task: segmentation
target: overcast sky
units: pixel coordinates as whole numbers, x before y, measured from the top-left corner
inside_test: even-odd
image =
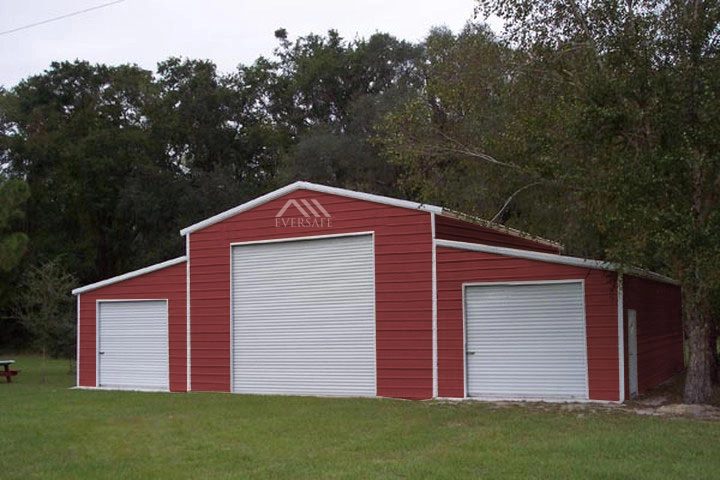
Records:
[[[120,3],[12,33],[0,34],[0,84],[8,88],[30,75],[40,73],[53,61],[78,59],[107,64],[136,63],[145,68],[154,69],[157,62],[172,56],[212,59],[223,72],[233,71],[239,63],[251,63],[260,55],[270,55],[277,43],[272,33],[279,27],[287,28],[291,39],[310,33],[324,33],[331,28],[337,29],[344,38],[367,37],[376,32],[388,32],[399,38],[412,41],[422,40],[433,26],[447,26],[457,33],[472,16],[475,0],[252,0],[227,1],[223,0],[125,0]],[[0,0],[0,33],[107,3],[113,0]]]

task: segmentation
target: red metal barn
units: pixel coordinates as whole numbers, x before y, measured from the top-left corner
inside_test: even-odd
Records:
[[[561,255],[557,244],[465,217],[438,207],[298,181],[180,231],[186,240],[186,256],[74,290],[78,298],[78,386],[93,388],[344,396],[380,396],[415,399],[468,398],[622,401],[653,386],[683,369],[683,359],[679,288],[672,280],[645,271],[620,272],[611,264]]]

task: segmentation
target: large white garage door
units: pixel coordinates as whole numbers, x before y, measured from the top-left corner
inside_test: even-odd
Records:
[[[167,301],[111,301],[98,303],[98,382],[100,387],[121,389],[169,390],[168,341],[168,318]]]
[[[341,237],[244,245],[233,247],[232,257],[233,345],[233,391],[239,393],[350,396],[376,396],[373,241],[371,235]]]
[[[466,331],[467,387],[468,396],[496,398],[559,399],[588,399],[585,322],[582,282],[567,283],[486,285],[466,287],[465,298]]]

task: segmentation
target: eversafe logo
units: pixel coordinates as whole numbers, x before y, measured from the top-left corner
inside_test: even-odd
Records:
[[[332,227],[332,217],[316,199],[301,199],[298,201],[294,199],[290,199],[284,205],[275,217],[275,227],[303,228],[316,227]],[[291,216],[286,214],[290,207],[294,207],[303,216]]]

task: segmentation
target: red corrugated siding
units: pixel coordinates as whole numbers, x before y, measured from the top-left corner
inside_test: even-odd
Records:
[[[437,247],[438,308],[438,375],[439,397],[463,397],[465,376],[464,365],[462,284],[468,282],[487,282],[583,279],[585,283],[586,323],[590,398],[594,400],[618,400],[618,373],[619,369],[618,354],[617,291],[615,273],[470,251],[441,247]]]
[[[625,312],[625,334],[627,339],[627,309],[636,310],[637,330],[638,390],[641,394],[684,369],[681,291],[678,286],[643,278],[626,275],[623,281],[623,300]],[[629,392],[628,381],[627,340],[625,347],[626,392]]]
[[[542,252],[548,253],[559,254],[560,249],[546,244],[488,228],[461,220],[449,217],[438,215],[436,218],[436,238],[441,239],[474,243]]]
[[[171,391],[186,391],[186,365],[187,343],[186,327],[187,323],[186,310],[186,263],[181,263],[137,277],[80,294],[80,327],[79,386],[96,387],[96,301],[104,299],[122,300],[127,299],[168,299],[169,334],[169,378]]]
[[[299,190],[190,234],[191,304],[191,389],[203,391],[230,391],[230,243],[370,231],[375,231],[375,245],[377,356],[377,392],[379,396],[419,399],[432,397],[432,249],[430,213],[416,211],[311,191]],[[290,198],[295,199],[317,199],[332,217],[332,227],[297,228],[275,227],[275,216]],[[290,207],[284,217],[297,215],[294,207]]]

